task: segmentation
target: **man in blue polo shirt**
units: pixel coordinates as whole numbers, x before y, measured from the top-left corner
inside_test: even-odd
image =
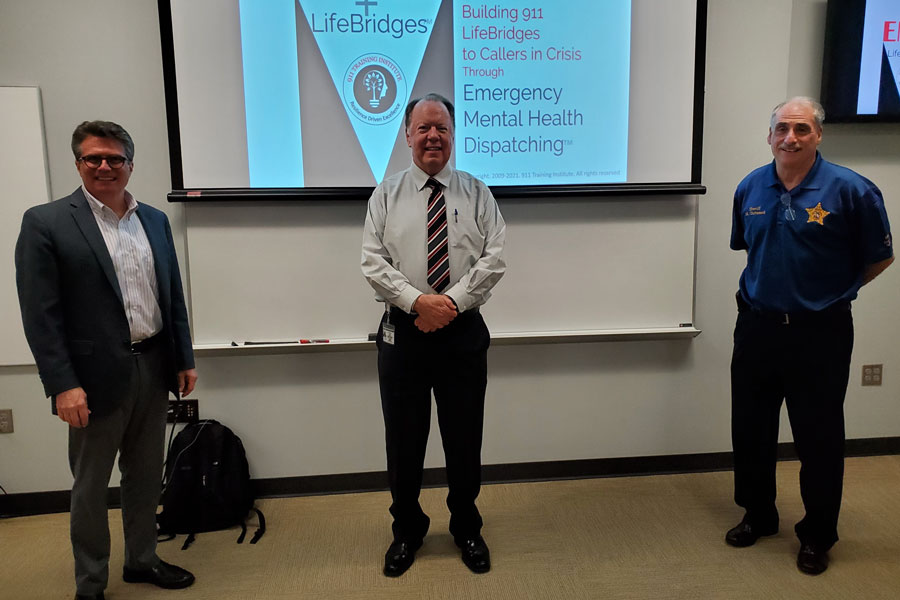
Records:
[[[798,97],[777,105],[772,113],[768,138],[775,160],[751,172],[738,186],[734,198],[731,249],[747,251],[747,265],[741,276],[732,363],[732,433],[734,456],[735,502],[746,510],[743,521],[726,533],[726,543],[738,547],[752,546],[759,537],[777,534],[775,467],[781,402],[786,401],[796,450],[801,462],[800,485],[806,516],[794,527],[801,544],[796,564],[802,572],[815,575],[827,569],[829,548],[838,540],[837,524],[842,492],[844,440],[843,403],[848,382],[853,333],[850,305],[860,289],[894,261],[889,225],[881,192],[873,183],[849,169],[825,161],[816,150],[822,138],[823,108],[813,99]]]

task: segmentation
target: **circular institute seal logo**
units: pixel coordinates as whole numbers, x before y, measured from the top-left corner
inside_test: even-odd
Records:
[[[373,53],[360,56],[351,63],[344,78],[343,93],[344,101],[350,112],[359,119],[368,124],[377,125],[388,123],[400,115],[404,110],[403,102],[407,95],[406,78],[397,63],[385,55]]]

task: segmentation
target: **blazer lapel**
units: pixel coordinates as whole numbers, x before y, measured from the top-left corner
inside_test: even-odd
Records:
[[[91,208],[80,187],[72,196],[71,204],[73,208],[72,214],[75,221],[95,255],[103,272],[109,281],[123,307],[124,303],[122,294],[111,258]]]

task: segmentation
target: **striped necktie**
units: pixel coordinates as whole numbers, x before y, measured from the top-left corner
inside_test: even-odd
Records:
[[[427,282],[435,292],[440,293],[446,288],[449,280],[449,263],[446,210],[442,184],[430,177],[426,183],[426,187],[432,188],[427,207]]]

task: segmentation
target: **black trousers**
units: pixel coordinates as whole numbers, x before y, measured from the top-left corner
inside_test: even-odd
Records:
[[[756,312],[744,306],[738,315],[731,368],[732,382],[732,435],[734,455],[735,502],[746,510],[746,519],[756,526],[766,528],[777,524],[775,471],[780,409],[782,401],[786,402],[796,450],[801,463],[800,489],[806,515],[794,528],[801,542],[829,548],[838,540],[837,525],[842,493],[845,435],[843,406],[848,380],[853,338],[853,323],[849,308],[791,316],[785,325],[784,318]]]
[[[461,313],[448,326],[431,333],[422,333],[414,324],[414,317],[394,308],[384,317],[377,336],[379,378],[385,429],[388,474],[392,497],[393,533],[396,540],[415,542],[424,538],[430,522],[419,503],[425,454],[431,419],[431,393],[434,393],[445,458],[449,490],[447,504],[451,514],[450,532],[457,540],[478,536],[483,521],[475,504],[481,485],[481,451],[485,393],[487,381],[487,352],[491,338],[479,312]],[[384,341],[384,326],[388,319],[395,330],[393,345]]]

